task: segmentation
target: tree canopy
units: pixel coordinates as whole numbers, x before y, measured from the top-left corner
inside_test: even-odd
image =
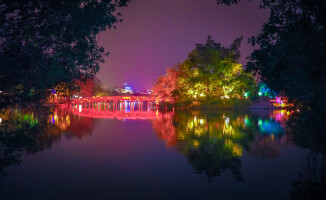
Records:
[[[268,85],[273,90],[277,92],[284,92],[291,99],[307,108],[326,112],[325,101],[326,103],[326,68],[325,64],[326,54],[326,2],[323,0],[298,0],[282,1],[262,0],[260,8],[265,8],[270,10],[270,17],[263,27],[259,35],[248,40],[253,45],[260,47],[251,54],[247,67],[248,70],[260,75],[262,81]],[[228,5],[239,2],[237,0],[217,0],[217,4],[224,4]]]
[[[0,2],[0,68],[1,72],[0,77],[0,91],[9,96],[19,96],[26,98],[31,96],[31,90],[34,91],[34,95],[38,95],[46,89],[52,88],[62,82],[71,83],[69,81],[84,78],[92,78],[99,69],[100,62],[104,62],[103,57],[108,54],[103,48],[97,44],[97,36],[100,32],[110,28],[115,28],[114,24],[120,21],[120,14],[115,10],[119,7],[126,6],[130,0],[71,0],[67,1],[61,0],[41,1],[13,0],[8,1],[4,0]]]
[[[223,103],[231,100],[244,98],[245,93],[249,92],[254,93],[255,87],[255,82],[250,73],[246,73],[238,62],[240,55],[239,49],[242,38],[237,38],[229,47],[225,47],[213,40],[211,36],[209,36],[205,44],[197,44],[194,50],[188,54],[187,59],[183,62],[177,65],[177,69],[168,69],[167,75],[159,78],[153,89],[154,94],[160,95],[166,97],[173,97],[178,102],[190,104]]]
[[[153,88],[153,95],[157,96],[160,98],[173,98],[173,94],[178,88],[178,79],[179,73],[177,69],[173,68],[169,68],[166,70],[167,72],[165,76],[160,76]]]

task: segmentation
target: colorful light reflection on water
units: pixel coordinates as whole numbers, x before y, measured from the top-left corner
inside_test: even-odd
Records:
[[[62,107],[54,110],[47,117],[47,124],[40,133],[31,135],[25,134],[16,136],[26,137],[26,143],[15,143],[14,139],[10,140],[10,149],[17,147],[16,151],[6,151],[8,157],[20,155],[16,152],[23,150],[26,154],[17,160],[13,160],[6,165],[0,166],[0,170],[8,170],[9,176],[3,178],[0,197],[15,199],[23,198],[22,193],[26,199],[31,195],[21,192],[26,188],[34,194],[38,194],[39,190],[28,186],[37,185],[55,198],[71,196],[81,199],[86,196],[100,197],[104,194],[109,198],[117,199],[122,198],[142,199],[146,198],[155,199],[172,199],[177,196],[181,199],[189,199],[184,190],[191,196],[208,199],[216,197],[234,199],[239,193],[243,198],[262,199],[267,195],[274,199],[278,199],[288,196],[291,188],[291,184],[296,178],[298,170],[304,171],[300,164],[306,161],[301,157],[302,150],[295,145],[292,140],[293,136],[286,123],[291,114],[285,110],[277,110],[253,112],[211,111],[206,112],[198,111],[167,111],[161,112],[152,107],[123,104],[116,109],[112,106],[97,104],[94,108],[77,107],[73,108]],[[16,110],[10,116],[19,121],[30,125],[41,124],[42,118],[39,114],[25,110]],[[3,112],[0,116],[2,120],[1,126],[5,125],[9,115]],[[82,192],[77,188],[81,183],[85,183],[89,189]],[[15,169],[9,166],[22,162]],[[49,188],[65,193],[50,192]],[[174,190],[174,183],[178,185],[179,190]],[[108,193],[108,185],[113,189]],[[63,181],[68,176],[70,181]],[[128,189],[128,194],[122,193]],[[0,140],[1,145],[6,145]],[[38,185],[41,179],[42,185]],[[60,180],[60,184],[54,180]],[[256,191],[265,191],[260,193]]]

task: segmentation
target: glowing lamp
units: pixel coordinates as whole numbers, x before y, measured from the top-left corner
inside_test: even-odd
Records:
[[[245,92],[244,94],[244,98],[245,96],[246,98],[249,96],[248,92]]]
[[[262,92],[258,92],[258,95],[261,96],[262,96]]]

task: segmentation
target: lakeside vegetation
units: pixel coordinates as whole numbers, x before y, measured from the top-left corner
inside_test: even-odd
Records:
[[[76,82],[94,78],[95,74],[99,71],[100,64],[104,62],[104,57],[109,54],[104,48],[98,44],[97,37],[99,33],[108,29],[115,28],[115,24],[121,21],[121,15],[116,9],[127,5],[130,0],[102,1],[92,0],[88,1],[82,0],[37,1],[19,0],[13,0],[11,1],[0,1],[0,21],[1,25],[0,32],[0,107],[25,102],[36,102],[42,99],[46,99],[50,94],[52,89],[63,83],[69,88],[75,88]]]
[[[205,44],[197,44],[194,50],[189,53],[185,61],[176,65],[176,67],[167,69],[167,74],[159,78],[156,84],[153,88],[153,94],[161,98],[170,98],[174,100],[176,106],[185,107],[207,107],[224,108],[241,107],[250,105],[251,99],[257,99],[259,90],[258,85],[251,73],[245,71],[239,63],[240,53],[240,44],[243,38],[238,38],[228,47],[223,46],[213,40],[209,35]]]
[[[158,79],[153,91],[158,98],[174,100],[174,106],[178,108],[201,108],[214,109],[244,108],[265,97],[273,97],[277,94],[285,95],[298,113],[278,110],[271,115],[261,117],[263,110],[258,114],[216,111],[206,113],[202,111],[176,111],[173,115],[152,119],[153,128],[157,135],[186,160],[196,173],[206,175],[209,181],[227,171],[238,181],[248,181],[241,170],[242,161],[247,154],[256,158],[271,159],[277,157],[281,151],[276,143],[282,138],[286,144],[294,143],[298,147],[310,152],[305,161],[307,166],[318,166],[312,169],[302,170],[292,184],[290,194],[292,199],[315,199],[326,196],[325,122],[326,110],[326,4],[324,0],[313,0],[309,1],[297,0],[283,1],[261,0],[261,8],[270,10],[270,17],[258,36],[252,37],[249,41],[255,48],[246,66],[239,65],[241,37],[236,39],[230,46],[224,46],[214,40],[209,36],[204,44],[197,44],[184,61],[167,70],[167,74]],[[73,96],[82,97],[113,95],[122,95],[115,91],[108,91],[95,76],[108,53],[98,42],[97,37],[100,32],[113,28],[121,19],[118,8],[127,6],[130,0],[101,1],[95,0],[72,0],[44,1],[13,0],[0,2],[0,118],[0,176],[8,175],[7,168],[21,164],[25,154],[34,154],[51,148],[64,136],[68,138],[81,138],[92,133],[100,119],[75,115],[68,109],[56,110],[51,106],[40,104],[56,93],[65,100],[58,103],[64,103]],[[240,0],[217,0],[218,4],[235,5]],[[106,131],[117,130],[117,126],[106,122]],[[125,153],[128,142],[120,143]],[[126,180],[132,182],[134,178],[127,173]],[[135,128],[134,132],[140,131],[139,138],[147,132],[142,132]],[[139,158],[135,157],[125,163],[131,166],[130,162]],[[98,111],[102,109],[101,103],[97,104]],[[159,159],[165,159],[164,155],[160,155]],[[118,149],[111,149],[114,154]],[[110,165],[116,164],[111,159]],[[138,143],[145,146],[149,143]],[[167,175],[174,174],[169,170]],[[98,167],[94,173],[100,172]],[[155,117],[160,113],[155,111]],[[94,166],[99,163],[93,161]],[[310,113],[309,117],[304,112]]]
[[[326,4],[324,0],[296,0],[284,1],[262,0],[260,4],[260,8],[270,10],[269,18],[258,35],[250,38],[248,42],[257,48],[249,55],[249,60],[246,66],[246,70],[250,71],[259,76],[261,81],[267,84],[271,89],[277,93],[281,92],[288,97],[290,102],[294,103],[294,106],[302,111],[312,112],[325,118],[326,114],[326,45]],[[216,0],[217,4],[228,5],[237,4],[240,0]]]
[[[260,5],[261,9],[270,9],[270,15],[260,34],[248,40],[255,48],[246,66],[240,66],[238,60],[240,55],[239,48],[242,38],[238,38],[228,47],[224,47],[209,38],[205,44],[197,44],[195,49],[190,53],[185,61],[167,70],[167,76],[160,78],[155,86],[156,95],[161,96],[173,97],[177,104],[188,106],[211,106],[226,107],[243,106],[248,104],[257,97],[260,91],[252,76],[253,73],[258,81],[267,85],[271,90],[288,97],[289,101],[297,108],[303,111],[314,112],[325,115],[326,90],[325,49],[326,37],[325,4],[323,0],[305,1],[277,1],[263,0]],[[1,35],[0,42],[0,107],[18,103],[37,102],[41,99],[46,99],[52,91],[57,90],[67,96],[71,96],[73,92],[83,94],[81,85],[86,84],[89,80],[93,80],[108,53],[103,47],[98,45],[96,38],[100,32],[111,28],[115,28],[115,24],[121,21],[120,13],[116,10],[129,4],[130,0],[106,1],[92,1],[75,0],[69,1],[32,2],[28,1],[1,1],[0,21],[3,25],[0,31]],[[217,4],[230,5],[237,4],[240,0],[216,0]]]

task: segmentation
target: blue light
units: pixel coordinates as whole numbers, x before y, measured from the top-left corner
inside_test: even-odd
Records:
[[[259,119],[258,122],[258,124],[260,131],[261,134],[269,134],[273,133],[277,135],[280,134],[282,134],[284,130],[283,129],[279,123],[274,120],[265,120]]]
[[[131,87],[127,86],[125,86],[125,89],[131,90]]]

